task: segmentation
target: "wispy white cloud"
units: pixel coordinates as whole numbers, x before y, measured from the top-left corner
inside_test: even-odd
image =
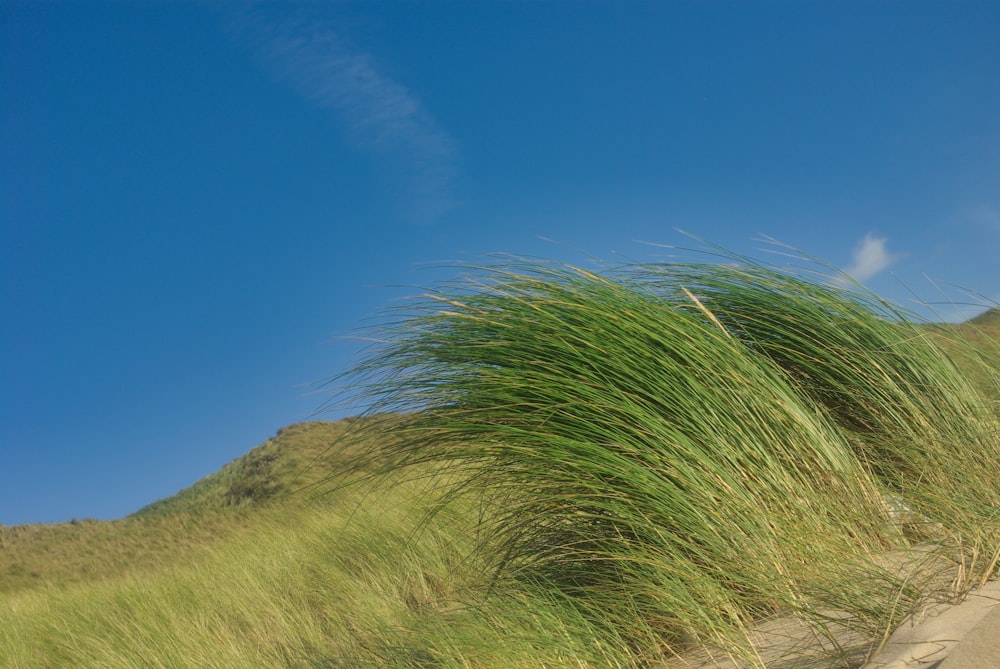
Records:
[[[859,281],[865,281],[888,268],[899,258],[898,254],[890,253],[887,248],[887,238],[874,235],[869,231],[855,248],[853,252],[851,264],[842,271],[848,275]]]
[[[336,112],[345,126],[347,136],[359,147],[377,157],[383,170],[393,175],[407,217],[422,223],[432,222],[457,204],[452,192],[457,169],[457,143],[434,119],[407,88],[379,70],[371,55],[352,48],[330,27],[322,22],[290,19],[272,20],[245,14],[238,21],[238,31],[250,39],[268,69],[318,107]]]

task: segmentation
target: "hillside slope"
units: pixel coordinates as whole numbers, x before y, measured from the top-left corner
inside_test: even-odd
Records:
[[[345,438],[360,421],[356,419],[345,419],[337,422],[321,421],[295,424],[279,429],[275,436],[187,488],[170,497],[155,502],[135,512],[131,517],[150,517],[183,512],[202,512],[208,509],[228,509],[259,505],[266,502],[286,498],[291,495],[315,490],[317,485],[337,472],[346,455],[342,446]]]
[[[222,540],[237,529],[252,523],[257,509],[278,504],[303,504],[322,499],[327,486],[322,485],[342,470],[349,453],[346,444],[362,445],[348,438],[364,423],[361,419],[351,418],[334,422],[320,421],[295,424],[279,429],[275,436],[174,495],[155,502],[122,519],[111,521],[77,520],[65,523],[10,526],[0,526],[0,594],[44,584],[66,585],[127,574],[147,572],[176,562],[179,557]],[[934,326],[975,344],[978,352],[1000,362],[1000,308],[993,308],[961,324]],[[986,389],[990,397],[997,397],[996,389]]]
[[[335,422],[324,421],[296,424],[282,429],[272,438],[175,495],[156,502],[123,519],[111,521],[75,520],[68,523],[0,526],[0,594],[44,584],[67,585],[154,570],[169,565],[229,536],[235,530],[255,522],[256,509],[277,504],[301,504],[322,498],[320,483],[336,474],[347,453],[338,445],[359,421],[347,420]]]
[[[988,373],[990,369],[1000,369],[1000,308],[992,308],[960,324],[935,325],[934,328],[942,330],[944,335],[941,342],[945,348],[951,352],[955,360],[966,372],[971,381],[981,390],[986,401],[993,404],[1000,414],[1000,389],[997,374]],[[966,343],[972,346],[955,345]]]
[[[324,499],[325,483],[342,470],[349,454],[346,444],[363,445],[348,438],[364,423],[361,419],[351,418],[334,422],[320,421],[295,424],[279,429],[275,436],[176,494],[153,503],[118,521],[75,520],[67,523],[8,526],[0,526],[0,594],[44,584],[65,585],[133,573],[147,572],[176,562],[179,557],[222,540],[237,529],[252,523],[257,509],[278,504],[303,504]],[[1000,366],[1000,308],[993,308],[961,324],[933,326],[975,344],[977,353],[991,357]],[[997,389],[985,388],[990,398],[997,397]]]
[[[996,307],[988,310],[969,320],[968,323],[977,327],[985,332],[988,332],[995,336],[1000,335],[1000,307]]]
[[[657,618],[657,627],[602,615],[615,602],[592,585],[595,570],[578,570],[585,598],[576,604],[552,592],[546,580],[496,578],[507,554],[482,550],[484,508],[479,495],[448,497],[447,478],[415,475],[392,487],[334,487],[351,456],[392,439],[396,417],[357,440],[355,430],[372,425],[359,419],[294,425],[186,489],[122,519],[0,528],[0,664],[7,666],[131,666],[316,667],[514,666],[647,667],[662,654],[663,629],[673,618]],[[833,666],[831,658],[860,657],[899,620],[899,613],[926,595],[922,572],[901,581],[875,564],[854,561],[838,544],[815,575],[824,617],[814,620],[825,635],[826,611],[848,607],[860,639],[834,648],[797,648],[814,658],[813,666]],[[991,315],[961,325],[937,324],[915,332],[914,340],[940,336],[953,342],[959,364],[981,361],[989,346],[965,354],[956,339],[997,343],[1000,327]],[[618,644],[607,630],[653,635],[654,647],[638,652],[632,636]],[[762,561],[741,565],[742,549],[729,565],[746,569],[742,584],[750,584]],[[638,593],[669,594],[662,579],[634,589]],[[957,494],[977,504],[981,491],[997,489],[993,477],[987,485],[973,484],[974,495]],[[587,457],[567,460],[540,470],[544,478]],[[732,546],[735,533],[713,529],[701,538],[718,536]],[[935,512],[934,502],[950,496],[934,494],[923,508]],[[600,494],[617,482],[608,476],[600,481]],[[707,575],[694,568],[687,573],[697,580]],[[795,548],[794,539],[777,545]],[[753,525],[768,533],[769,523]],[[754,550],[753,534],[744,545]],[[770,616],[772,592],[766,591]]]

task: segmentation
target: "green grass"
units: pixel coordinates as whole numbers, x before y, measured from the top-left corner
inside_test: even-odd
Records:
[[[915,573],[894,574],[878,556],[908,548],[912,540],[935,542],[937,558],[952,561],[959,590],[992,575],[998,546],[993,458],[999,441],[995,416],[939,344],[889,305],[865,293],[729,258],[726,264],[631,266],[600,276],[570,267],[515,261],[472,270],[472,279],[423,296],[380,330],[381,341],[355,372],[359,389],[376,410],[405,414],[403,438],[373,455],[389,472],[429,463],[468,473],[471,489],[484,503],[482,552],[500,557],[497,577],[564,596],[613,641],[622,640],[639,657],[669,656],[691,644],[710,644],[753,663],[750,629],[762,616],[789,611],[824,630],[829,610],[871,636],[893,625],[927,590]]]
[[[6,660],[4,666],[43,667],[88,666],[129,667],[190,667],[311,666],[314,659],[335,654],[362,641],[344,638],[351,625],[364,626],[371,618],[395,621],[395,608],[407,608],[402,593],[368,591],[370,568],[386,571],[379,585],[383,590],[411,588],[403,546],[394,545],[394,570],[353,552],[352,537],[342,535],[343,515],[330,511],[260,513],[255,525],[233,531],[227,539],[185,551],[185,559],[148,574],[108,579],[86,586],[34,589],[6,597],[0,617],[0,653]],[[390,544],[386,537],[369,536],[366,542]],[[432,553],[444,559],[442,550]]]
[[[614,667],[617,661],[594,644],[586,626],[555,602],[523,599],[518,609],[485,608],[483,572],[470,558],[471,517],[457,509],[436,508],[438,523],[413,532],[437,497],[423,485],[402,483],[374,500],[369,491],[357,489],[317,505],[288,504],[257,510],[255,522],[232,530],[225,539],[187,548],[152,573],[130,574],[72,585],[52,585],[23,589],[0,598],[0,656],[4,667],[341,667],[435,667],[564,665],[572,657],[573,666]]]
[[[356,427],[358,421],[316,422],[285,427],[273,438],[176,495],[147,506],[128,517],[110,522],[83,520],[45,525],[0,526],[0,594],[39,585],[83,583],[130,574],[154,573],[160,567],[174,563],[178,555],[224,540],[236,529],[257,523],[257,511],[295,497],[296,503],[309,499],[317,484],[338,470],[349,455],[343,443]]]
[[[679,286],[702,295],[700,302],[729,334],[782,369],[791,383],[814,404],[824,409],[848,440],[857,459],[872,474],[893,503],[902,503],[924,520],[923,527],[948,528],[949,540],[971,557],[983,549],[993,552],[1000,548],[997,520],[1000,502],[993,464],[1000,439],[995,413],[973,378],[984,388],[997,381],[996,366],[987,363],[986,349],[971,347],[960,337],[933,336],[915,317],[859,288],[817,283],[814,278],[779,272],[744,258],[732,258],[740,262],[715,267],[672,265],[651,268],[648,277],[677,303],[685,297]],[[980,579],[984,574],[974,568],[967,576]],[[964,357],[969,374],[957,362]]]
[[[931,331],[958,364],[962,367],[970,381],[980,390],[985,403],[993,408],[994,412],[1000,415],[1000,382],[995,370],[1000,368],[1000,307],[995,307],[984,311],[976,317],[958,325],[947,325],[935,324],[929,327]]]
[[[316,485],[338,469],[350,454],[347,450],[350,435],[357,430],[361,421],[348,419],[336,422],[322,421],[293,425],[280,429],[274,437],[224,467],[177,494],[144,507],[135,513],[133,517],[149,517],[171,515],[181,512],[201,512],[207,509],[227,509],[257,506],[292,495],[315,489]]]
[[[803,650],[815,667],[852,666],[904,616],[929,598],[956,597],[995,574],[1000,547],[997,453],[1000,325],[990,313],[960,326],[925,324],[860,289],[804,271],[788,272],[724,254],[717,264],[631,265],[596,274],[551,263],[510,260],[476,269],[391,313],[361,365],[349,371],[347,392],[370,407],[365,419],[295,425],[185,491],[118,521],[0,528],[0,665],[16,667],[668,667],[698,647],[760,667],[777,651],[755,642],[755,626],[787,616],[812,629],[816,643]]]

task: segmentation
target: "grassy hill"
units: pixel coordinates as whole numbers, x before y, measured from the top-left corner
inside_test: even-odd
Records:
[[[969,320],[968,323],[988,334],[995,336],[1000,332],[1000,307],[986,310],[977,316]]]
[[[991,308],[961,324],[948,324],[931,326],[934,330],[942,333],[941,342],[972,381],[982,391],[988,402],[992,403],[1000,414],[1000,391],[997,375],[992,372],[1000,366],[1000,308]]]
[[[353,449],[365,448],[364,440],[343,441],[364,421],[350,420],[303,423],[281,429],[276,436],[191,487],[120,520],[0,527],[0,667],[132,666],[155,667],[379,666],[398,633],[439,605],[461,572],[461,523],[450,524],[455,536],[432,531],[415,538],[412,531],[436,496],[412,482],[375,495],[372,486],[331,491]]]
[[[220,543],[239,529],[256,523],[259,510],[285,502],[303,505],[321,482],[335,476],[347,455],[341,443],[358,421],[347,420],[339,422],[314,422],[281,428],[276,436],[188,488],[144,508],[126,518],[109,522],[83,520],[54,524],[0,526],[0,594],[44,584],[67,585],[126,575],[153,572],[204,546]]]
[[[365,443],[351,437],[366,421],[350,418],[335,422],[318,421],[296,424],[279,429],[276,435],[220,469],[174,495],[155,502],[122,519],[112,521],[78,520],[62,523],[8,526],[0,526],[0,595],[38,586],[65,586],[125,576],[153,573],[209,546],[220,545],[237,532],[256,525],[267,514],[280,516],[285,510],[328,506],[336,501],[336,495],[328,494],[356,451]]]
[[[979,348],[986,350],[993,354],[1000,352],[1000,308],[991,308],[957,327],[958,333]]]
[[[281,499],[293,494],[306,493],[335,474],[349,454],[345,451],[348,433],[357,427],[358,421],[353,418],[337,422],[320,421],[293,425],[278,430],[276,436],[191,486],[170,497],[153,503],[135,513],[134,517],[145,518],[185,512],[199,512],[208,509],[228,509],[259,505]]]
[[[0,527],[0,667],[39,667],[670,667],[678,655],[706,646],[744,666],[766,666],[772,650],[747,645],[756,622],[789,615],[811,631],[795,666],[852,667],[906,612],[933,597],[959,595],[995,574],[1000,546],[995,491],[996,421],[978,405],[1000,401],[1000,311],[995,309],[959,325],[913,326],[884,319],[872,304],[766,274],[763,293],[731,291],[760,287],[732,268],[709,276],[685,270],[680,295],[651,295],[635,284],[546,268],[541,277],[504,274],[500,290],[443,297],[444,309],[405,320],[415,327],[362,373],[387,385],[373,387],[387,409],[406,409],[413,397],[434,409],[380,421],[354,419],[293,425],[196,484],[118,521]],[[416,361],[419,372],[378,374],[387,360]],[[346,471],[375,475],[340,487]],[[439,355],[448,376],[431,365]]]

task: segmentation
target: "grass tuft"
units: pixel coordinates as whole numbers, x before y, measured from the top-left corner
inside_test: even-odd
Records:
[[[484,668],[572,667],[581,669],[714,666],[728,658],[738,666],[856,667],[902,618],[932,598],[957,598],[996,574],[1000,551],[995,455],[1000,444],[1000,338],[994,311],[961,326],[924,323],[820,266],[781,270],[713,248],[713,262],[628,265],[598,273],[551,263],[507,258],[467,273],[392,312],[362,362],[341,379],[369,412],[362,418],[292,426],[217,473],[120,521],[0,528],[0,658],[11,667],[132,666]]]
[[[513,260],[471,270],[469,279],[428,293],[405,308],[377,334],[380,342],[354,371],[354,389],[377,412],[402,414],[401,439],[372,454],[386,472],[426,463],[469,474],[463,488],[474,490],[483,505],[480,549],[496,560],[496,579],[560,594],[608,636],[640,657],[668,656],[693,644],[715,645],[750,662],[758,661],[748,630],[763,616],[789,611],[822,629],[834,609],[839,624],[854,625],[875,637],[914,605],[923,592],[912,574],[896,574],[877,556],[909,545],[898,521],[903,510],[935,530],[920,535],[958,549],[967,574],[987,575],[988,561],[968,565],[970,556],[990,553],[996,501],[969,493],[968,476],[987,475],[979,458],[996,447],[996,429],[976,392],[929,335],[869,295],[755,265],[663,265],[626,267],[602,276],[572,267]]]

